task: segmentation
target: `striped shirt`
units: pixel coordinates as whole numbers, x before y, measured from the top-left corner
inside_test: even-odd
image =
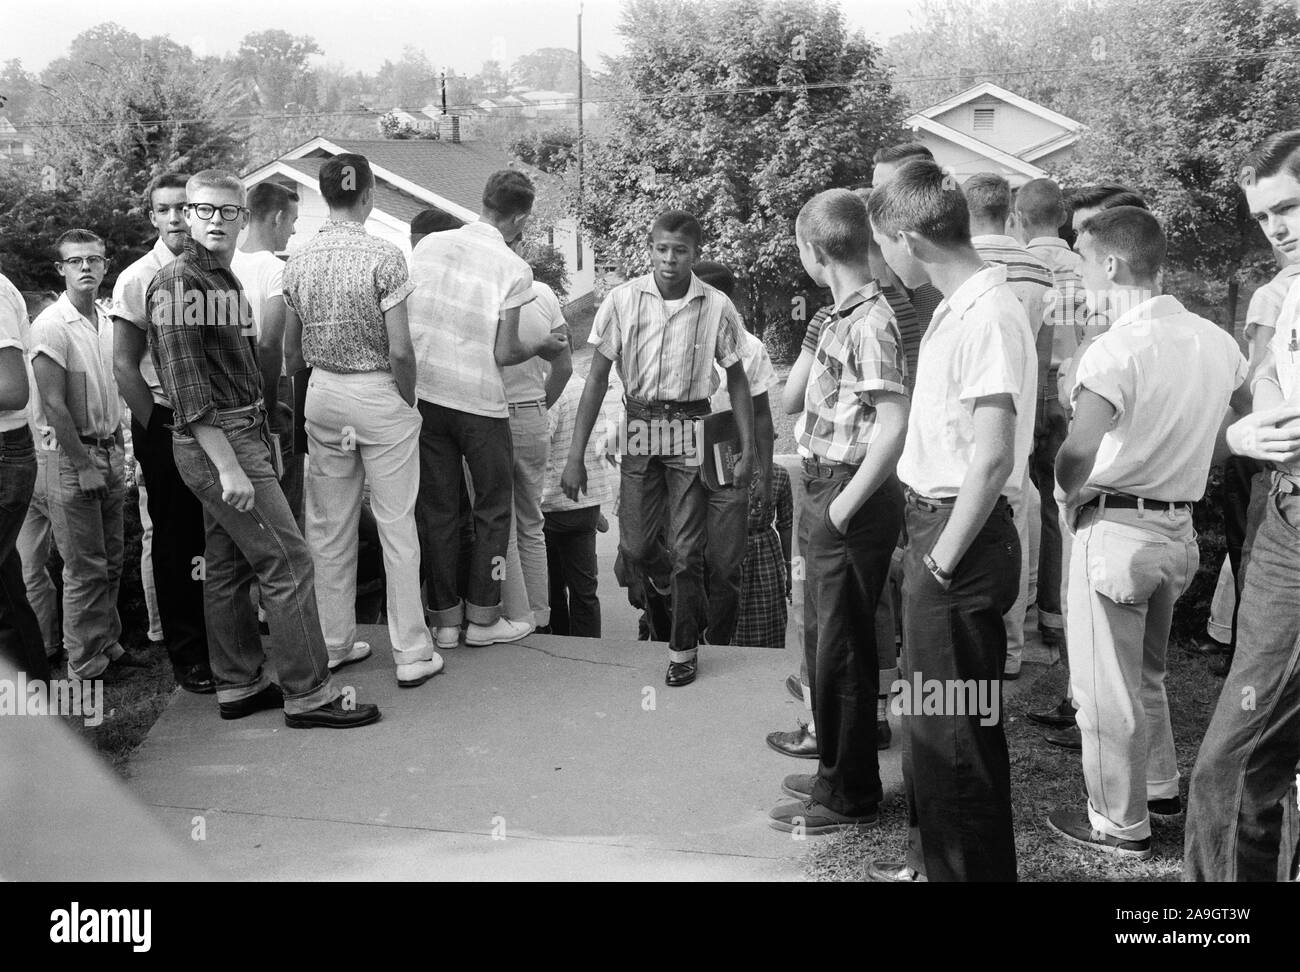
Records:
[[[651,273],[632,279],[611,290],[599,307],[588,342],[616,365],[629,398],[642,401],[690,402],[710,399],[718,384],[714,361],[725,369],[739,361],[739,334],[744,327],[731,301],[721,292],[692,275],[683,306],[671,313]]]
[[[905,293],[889,285],[881,286],[881,291],[888,301],[894,313],[906,362],[906,379],[905,383],[910,391],[914,381],[920,345],[925,330],[915,309]]]
[[[550,432],[550,445],[540,507],[546,512],[580,509],[599,505],[612,506],[615,499],[614,470],[603,453],[611,418],[611,411],[617,407],[617,395],[607,392],[589,439],[584,457],[587,475],[587,491],[579,496],[578,501],[569,500],[562,491],[560,482],[570,451],[578,408],[585,385],[585,381],[570,381],[547,415]]]
[[[877,418],[873,395],[881,391],[905,395],[906,362],[893,310],[874,280],[845,298],[843,305],[823,324],[805,393],[804,411],[797,422],[794,435],[800,456],[859,466],[867,455]]]
[[[1007,269],[1007,283],[1020,301],[1029,319],[1032,332],[1036,337],[1043,324],[1050,321],[1053,305],[1051,294],[1053,279],[1051,268],[1012,237],[1004,235],[981,235],[972,237],[972,244],[981,258],[989,265],[1004,265]]]
[[[1052,273],[1053,283],[1052,301],[1049,321],[1053,328],[1052,358],[1046,389],[1048,399],[1057,398],[1056,379],[1061,365],[1075,354],[1079,346],[1098,324],[1089,313],[1085,290],[1077,269],[1081,258],[1060,237],[1038,237],[1028,243],[1027,250],[1046,264]]]
[[[920,336],[923,337],[931,322],[936,309],[943,300],[943,293],[931,284],[925,283],[907,293],[908,298],[918,318],[920,332]]]
[[[457,229],[430,234],[418,243],[411,257],[411,280],[416,287],[406,302],[417,365],[416,395],[423,400],[466,413],[495,418],[509,418],[504,381],[494,353],[500,317],[508,310],[521,307],[533,299],[531,268],[508,248],[499,230],[484,222],[474,222]]]

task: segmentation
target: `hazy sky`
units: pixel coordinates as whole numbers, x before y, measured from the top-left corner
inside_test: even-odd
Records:
[[[41,3],[0,0],[0,63],[18,57],[28,71],[38,71],[65,52],[72,38],[93,25],[110,20],[143,37],[163,33],[203,54],[223,54],[235,49],[244,35],[271,27],[312,36],[324,50],[324,60],[373,73],[386,59],[397,59],[407,44],[423,50],[436,67],[448,67],[463,73],[477,73],[483,62],[492,58],[508,64],[520,55],[541,47],[575,47],[578,0],[374,0],[348,3],[341,0],[223,0],[199,3],[150,0],[59,0],[52,9]],[[916,0],[843,0],[841,6],[850,25],[879,41],[909,28]],[[620,52],[618,0],[586,0],[584,8],[584,59],[599,69],[599,56]]]

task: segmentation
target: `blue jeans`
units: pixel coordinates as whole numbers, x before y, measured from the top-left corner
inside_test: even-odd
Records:
[[[30,429],[26,425],[0,434],[0,657],[34,679],[49,680],[50,672],[37,619],[27,599],[21,563],[16,544],[35,485],[37,463]]]
[[[206,536],[204,596],[209,654],[219,702],[235,702],[255,694],[272,683],[264,668],[266,658],[249,589],[256,576],[271,633],[273,666],[285,699],[284,712],[295,715],[324,705],[341,695],[330,679],[327,654],[317,608],[312,558],[276,477],[270,456],[270,439],[261,405],[222,413],[221,424],[239,463],[255,489],[255,508],[243,514],[224,501],[217,469],[195,439],[175,432],[173,439],[174,462],[181,477],[203,506]]]
[[[1280,491],[1289,484],[1275,472],[1245,574],[1238,617],[1236,654],[1202,744],[1191,778],[1183,876],[1190,881],[1278,881],[1283,810],[1281,802],[1294,779],[1300,756],[1300,495]]]

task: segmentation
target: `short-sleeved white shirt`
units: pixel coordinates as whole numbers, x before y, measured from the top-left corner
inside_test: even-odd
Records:
[[[33,361],[44,355],[66,371],[65,402],[78,434],[100,438],[111,437],[121,425],[122,409],[113,370],[113,325],[107,313],[95,304],[96,326],[92,325],[72,304],[66,293],[37,317],[32,325],[30,354]],[[52,433],[39,394],[33,398],[33,419],[39,433],[46,437]]]
[[[934,498],[955,498],[975,455],[974,409],[977,398],[1010,394],[1015,408],[1014,468],[1000,492],[1013,503],[1019,499],[1033,440],[1037,363],[1033,334],[1023,306],[1007,282],[1007,267],[995,264],[978,271],[938,306],[921,344],[904,449],[897,470],[900,480],[920,494]]]
[[[150,251],[121,272],[115,284],[110,312],[112,317],[121,318],[147,333],[149,323],[146,302],[146,295],[149,285],[156,273],[176,257],[160,238]],[[146,343],[140,362],[140,372],[151,393],[154,403],[170,408],[170,403],[158,377],[153,360]]]
[[[265,305],[272,297],[282,297],[285,263],[269,251],[247,252],[236,250],[232,262],[231,269],[244,289],[252,311],[256,336],[260,337]]]
[[[535,280],[532,285],[533,300],[520,309],[519,336],[525,345],[534,345],[555,329],[566,324],[558,298],[550,287]],[[525,362],[501,368],[507,401],[511,403],[535,402],[545,397],[545,386],[550,374],[550,363],[537,355]]]
[[[1081,499],[1086,500],[1100,492],[1119,492],[1164,502],[1195,501],[1203,497],[1214,446],[1232,392],[1246,379],[1247,364],[1231,335],[1211,322],[1189,312],[1172,296],[1162,295],[1143,302],[1114,321],[1109,331],[1097,338],[1082,355],[1071,397],[1072,405],[1084,387],[1108,401],[1117,411],[1110,429],[1103,438]]]
[[[1283,268],[1268,282],[1256,290],[1249,303],[1242,337],[1249,342],[1256,328],[1260,326],[1275,328],[1288,294],[1293,285],[1300,277],[1300,264],[1292,264]]]
[[[780,382],[763,342],[742,326],[740,331],[737,349],[749,384],[751,399],[770,392],[779,386]],[[732,408],[725,370],[715,362],[715,370],[718,386],[710,400],[711,410],[715,412]]]
[[[529,265],[509,249],[498,229],[480,221],[452,230],[430,234],[418,243],[412,254],[410,278],[415,288],[407,299],[408,317],[417,366],[416,394],[420,399],[468,413],[497,418],[509,417],[504,381],[494,355],[499,318],[507,310],[519,308],[533,300],[532,275]]]
[[[1300,277],[1295,277],[1275,319],[1276,330],[1268,345],[1272,351],[1280,386],[1287,402],[1300,402]]]
[[[0,273],[0,349],[15,348],[21,353],[25,367],[31,342],[30,331],[25,301],[20,291],[4,276]],[[29,411],[25,408],[0,411],[0,432],[21,428],[27,421]]]

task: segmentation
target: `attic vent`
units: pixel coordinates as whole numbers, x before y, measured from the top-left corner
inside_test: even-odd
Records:
[[[973,130],[977,132],[991,132],[994,128],[996,108],[990,107],[978,107],[973,109]]]

